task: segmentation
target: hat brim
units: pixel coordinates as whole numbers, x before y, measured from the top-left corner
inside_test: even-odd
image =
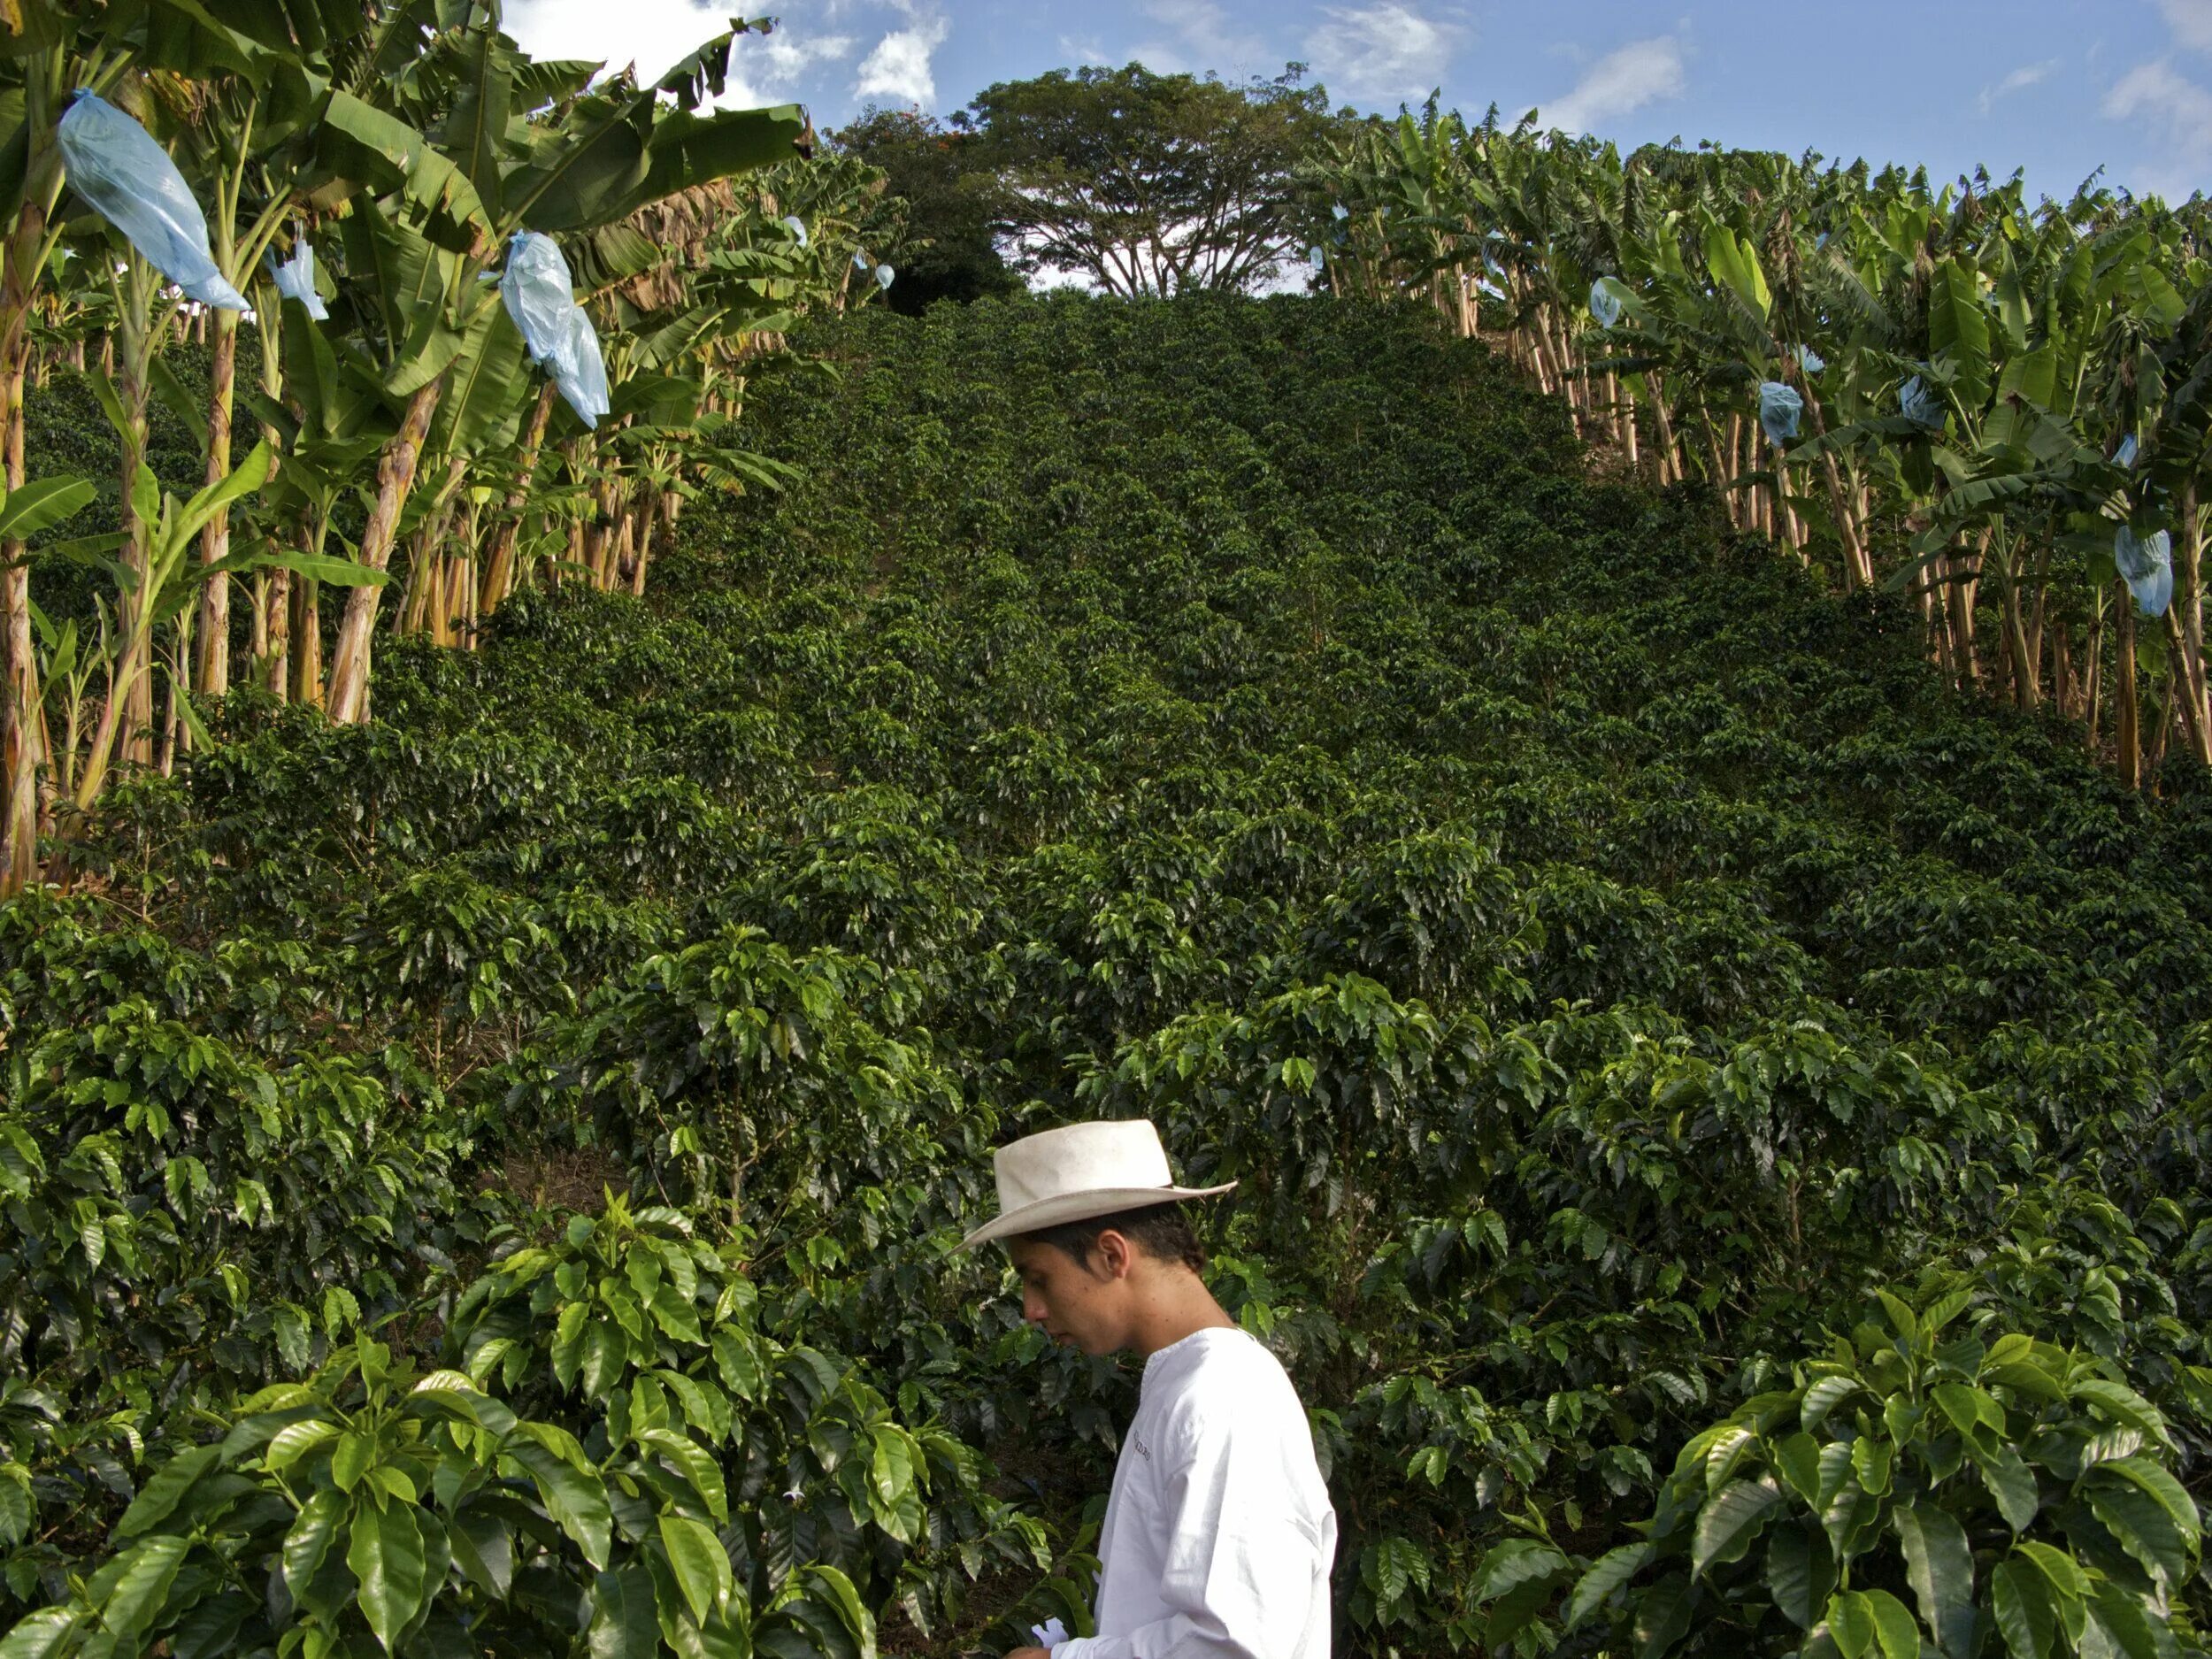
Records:
[[[1150,1205],[1220,1195],[1232,1190],[1238,1183],[1233,1182],[1197,1189],[1179,1187],[1094,1189],[1043,1199],[1004,1213],[964,1238],[958,1248],[965,1250],[990,1241]]]

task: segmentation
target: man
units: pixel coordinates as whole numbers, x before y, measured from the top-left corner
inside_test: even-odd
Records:
[[[1155,1126],[1138,1120],[1074,1125],[1028,1137],[995,1153],[1000,1217],[964,1240],[963,1248],[1003,1238],[1022,1280],[1025,1317],[1091,1356],[1133,1350],[1145,1361],[1140,1405],[1120,1450],[1103,1525],[1094,1636],[1016,1650],[1008,1659],[1312,1659],[1330,1652],[1330,1575],[1336,1543],[1336,1520],[1315,1459],[1310,1427],[1291,1382],[1271,1354],[1227,1317],[1200,1277],[1206,1260],[1181,1207],[1183,1201],[1217,1195],[1235,1184],[1193,1190],[1176,1186]]]

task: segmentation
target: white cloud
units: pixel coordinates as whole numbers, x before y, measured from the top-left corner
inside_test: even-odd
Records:
[[[618,8],[603,0],[510,0],[502,25],[534,58],[604,61],[611,72],[634,63],[642,81],[652,81],[712,37],[729,29],[730,8],[686,0],[626,0]],[[780,27],[769,35],[741,35],[734,44],[728,81],[718,104],[740,108],[790,101],[798,75],[810,65],[849,56],[856,42],[845,35],[809,37]]]
[[[2139,180],[2136,188],[2178,201],[2199,188],[2212,188],[2212,93],[2177,72],[2165,60],[2141,63],[2112,86],[2103,101],[2102,112],[2107,119],[2130,125],[2140,138],[2159,148],[2148,170]]]
[[[2212,51],[2212,0],[2159,0],[2160,9],[2177,42],[2185,47]]]
[[[1305,44],[1307,58],[1334,96],[1362,103],[1417,102],[1441,84],[1450,58],[1463,32],[1457,24],[1427,17],[1395,0],[1363,7],[1324,7],[1325,22],[1309,33]]]
[[[1978,109],[1982,115],[1987,116],[1995,102],[2013,93],[2036,85],[2047,79],[2061,65],[2059,58],[2016,68],[1993,87],[1985,87],[1978,97]]]
[[[750,107],[794,101],[801,76],[813,65],[841,61],[850,56],[857,42],[849,35],[831,35],[809,38],[795,36],[780,26],[768,35],[746,35],[739,36],[733,56],[728,93],[720,102],[733,107]]]
[[[1682,42],[1671,35],[1630,42],[1609,54],[1591,67],[1564,97],[1540,107],[1543,125],[1573,133],[1586,133],[1653,103],[1681,96],[1686,84]]]
[[[909,27],[886,34],[860,64],[852,93],[857,98],[881,97],[918,107],[933,106],[936,96],[931,60],[935,50],[943,43],[949,33],[949,24],[941,14],[913,19]]]
[[[1170,36],[1147,38],[1138,42],[1126,56],[1160,73],[1202,73],[1210,71],[1229,78],[1263,61],[1266,55],[1263,36],[1236,28],[1218,0],[1146,0],[1141,9],[1147,19],[1171,30]]]

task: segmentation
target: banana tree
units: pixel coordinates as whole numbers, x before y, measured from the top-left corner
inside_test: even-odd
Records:
[[[225,278],[242,289],[249,286],[296,210],[297,174],[304,160],[300,141],[319,118],[324,100],[306,74],[288,64],[284,73],[270,64],[254,75],[228,75],[210,84],[178,131],[179,148],[188,154],[191,172],[207,181],[208,215],[214,261]],[[202,531],[200,558],[210,572],[201,592],[196,672],[198,688],[208,696],[222,696],[230,680],[230,579],[224,565],[230,546],[230,512],[219,509]],[[204,418],[204,483],[219,484],[230,468],[239,314],[225,309],[210,317],[210,385]]]
[[[324,188],[351,184],[368,196],[344,223],[348,269],[369,278],[368,320],[380,395],[396,411],[397,426],[378,457],[376,485],[357,557],[371,571],[385,571],[440,400],[455,377],[474,373],[467,354],[495,337],[480,320],[498,301],[483,277],[515,229],[574,233],[616,222],[646,202],[781,158],[806,146],[809,128],[795,105],[764,111],[700,111],[723,85],[734,33],[722,34],[649,87],[621,74],[599,89],[574,90],[590,67],[556,66],[549,116],[531,114],[548,90],[547,65],[534,65],[496,27],[496,10],[476,7],[465,27],[448,35],[402,95],[417,105],[426,85],[447,92],[442,117],[428,132],[354,91],[334,91],[324,117]],[[370,647],[380,590],[366,586],[353,590],[340,626],[330,672],[326,710],[339,722],[365,718]]]
[[[130,603],[121,617],[116,655],[116,679],[92,733],[88,750],[77,774],[72,803],[80,814],[89,810],[104,787],[129,710],[141,702],[134,694],[151,678],[154,635],[158,625],[193,603],[190,589],[203,573],[189,559],[201,532],[213,514],[263,486],[273,457],[265,442],[224,479],[200,490],[184,503],[159,488],[150,468],[141,462],[132,484],[133,516],[143,528],[144,567],[119,560],[112,568]]]
[[[0,52],[0,452],[9,490],[23,488],[23,403],[31,321],[43,279],[60,239],[53,217],[64,184],[57,128],[72,87],[110,88],[129,65],[128,48],[97,35],[81,39],[75,22],[57,5],[31,2],[12,14]],[[0,664],[5,671],[6,695],[0,711],[0,772],[4,773],[4,858],[0,860],[0,898],[20,891],[35,872],[35,844],[41,819],[40,778],[48,760],[34,639],[27,547],[20,534],[0,538]]]
[[[2186,436],[2199,403],[2166,426],[2162,400],[2197,383],[2184,314],[2206,281],[2203,204],[2172,211],[2085,186],[2071,201],[2029,206],[2021,182],[1978,174],[1937,189],[1923,173],[1720,150],[1650,146],[1625,157],[1591,141],[1486,119],[1463,130],[1432,107],[1333,134],[1299,169],[1299,203],[1332,294],[1435,302],[1438,270],[1456,264],[1468,296],[1466,320],[1564,401],[1585,435],[1609,437],[1660,485],[1701,476],[1719,489],[1732,518],[1837,569],[1847,591],[1901,582],[1919,597],[1932,659],[1963,690],[2001,683],[2024,707],[2039,706],[2046,679],[2097,749],[2101,707],[2116,715],[2123,775],[2138,777],[2175,730],[2200,755],[2212,750],[2200,646],[2201,491]],[[2177,542],[2175,612],[2140,642],[2140,655],[2175,687],[2147,746],[2136,733],[2137,604],[2111,550],[2123,525],[2143,559],[2162,529]],[[1985,671],[1978,636],[1987,626],[1998,647]],[[2141,446],[2132,471],[2117,456],[2124,437]],[[2116,645],[2100,680],[2107,612]],[[2086,605],[2086,649],[2071,634]]]

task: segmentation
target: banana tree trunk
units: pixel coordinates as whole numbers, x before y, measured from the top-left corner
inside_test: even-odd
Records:
[[[2028,638],[2020,597],[2020,569],[2012,536],[2000,533],[1995,539],[1997,567],[2001,584],[2002,615],[2008,665],[2016,706],[2031,711],[2040,707],[2039,663]]]
[[[1649,394],[1655,429],[1656,484],[1663,488],[1686,476],[1686,470],[1679,457],[1663,382],[1656,370],[1647,372],[1647,388]]]
[[[141,523],[134,503],[133,485],[148,448],[150,362],[156,344],[144,316],[132,317],[133,306],[124,305],[121,380],[117,388],[125,418],[120,437],[119,472],[121,494],[121,527],[126,539],[123,555],[134,580],[131,592],[119,596],[119,634],[125,658],[119,673],[120,719],[104,718],[103,726],[111,731],[117,753],[126,764],[144,765],[152,759],[151,631],[141,626],[146,605],[151,536],[157,526]]]
[[[1740,412],[1730,414],[1726,431],[1724,484],[1731,507],[1732,521],[1740,529],[1756,530],[1755,504],[1745,492],[1734,488],[1742,474],[1742,417]]]
[[[2185,709],[2188,715],[2193,751],[2200,762],[2212,765],[2212,698],[2208,698],[2203,647],[2202,538],[2196,481],[2193,477],[2184,488],[2180,499],[2179,588],[2170,612],[2179,610],[2178,658],[2185,685]]]
[[[214,318],[204,483],[213,485],[228,476],[230,468],[238,313],[219,310]],[[222,697],[228,689],[231,586],[227,572],[206,577],[202,591],[199,618],[200,640],[197,678],[199,688],[209,696]],[[204,567],[217,565],[228,555],[230,537],[228,508],[219,509],[201,532],[200,558]]]
[[[2085,749],[2093,757],[2098,754],[2100,728],[2101,720],[2105,622],[2102,594],[2093,594],[2094,603],[2090,626],[2085,665],[2082,672]]]
[[[558,388],[549,377],[544,382],[525,432],[515,481],[503,505],[500,520],[485,560],[478,603],[479,615],[489,615],[511,593],[514,577],[514,556],[538,457]]]
[[[1854,590],[1873,586],[1872,572],[1857,518],[1847,499],[1834,451],[1824,448],[1821,458],[1825,488],[1844,551],[1847,588]],[[1824,438],[1827,430],[1820,401],[1807,383],[1804,393],[1810,426],[1816,440]]]
[[[1953,556],[1947,609],[1953,638],[1953,657],[1959,675],[1958,688],[1962,692],[1978,687],[1982,679],[1974,637],[1974,614],[1976,590],[1981,559],[1989,541],[1990,531],[1985,530],[1976,554],[1967,557]]]
[[[266,606],[257,621],[265,632],[257,644],[257,659],[265,664],[265,687],[279,703],[288,701],[290,688],[289,672],[289,649],[292,572],[280,567],[269,572]]]
[[[449,642],[442,635],[439,619],[444,616],[444,579],[447,568],[442,550],[451,521],[455,495],[465,471],[468,457],[457,453],[449,458],[448,472],[419,523],[411,545],[404,600],[394,615],[394,637],[430,631],[441,644]]]
[[[416,465],[442,391],[443,379],[437,377],[416,391],[408,403],[398,433],[385,445],[379,460],[376,497],[363,532],[359,562],[380,573],[388,568],[399,519],[413,480]],[[326,710],[334,723],[354,724],[365,719],[371,648],[381,588],[371,585],[350,588],[332,661]]]
[[[2212,750],[2208,749],[2204,715],[2195,686],[2187,666],[2187,643],[2176,607],[2170,605],[2162,619],[2172,661],[2170,680],[2170,701],[2178,703],[2181,721],[2191,752],[2201,764],[2212,759]]]
[[[2142,770],[2135,651],[2133,598],[2124,581],[2115,580],[2116,636],[2114,652],[2119,772],[2124,786],[2131,790],[2140,788]]]
[[[659,518],[657,503],[649,491],[641,491],[641,500],[633,510],[632,556],[633,563],[629,589],[634,595],[641,595],[645,588],[646,575],[654,529]]]
[[[188,610],[179,616],[177,632],[170,652],[167,693],[157,753],[157,767],[163,777],[173,776],[175,758],[180,746],[188,751],[188,733],[184,733],[180,707],[180,701],[188,696],[191,688],[189,678],[192,655],[191,613]]]
[[[319,584],[314,578],[303,576],[296,583],[296,615],[292,634],[296,645],[293,701],[319,708],[325,706],[319,607]]]
[[[43,755],[42,705],[30,614],[27,549],[20,538],[0,540],[0,667],[4,669],[6,692],[0,710],[0,792],[5,815],[0,818],[0,899],[22,892],[35,874],[35,845],[41,815],[40,791]],[[5,267],[0,280],[0,445],[4,447],[5,483],[12,491],[23,484],[24,390],[32,301],[28,285],[29,268],[45,235],[46,218],[35,201],[24,203],[14,232],[0,254]]]
[[[2176,724],[2177,678],[2170,673],[2166,678],[2162,695],[2159,696],[2159,712],[2150,728],[2142,764],[2142,774],[2154,790],[2156,775],[2162,764],[2169,738]]]

